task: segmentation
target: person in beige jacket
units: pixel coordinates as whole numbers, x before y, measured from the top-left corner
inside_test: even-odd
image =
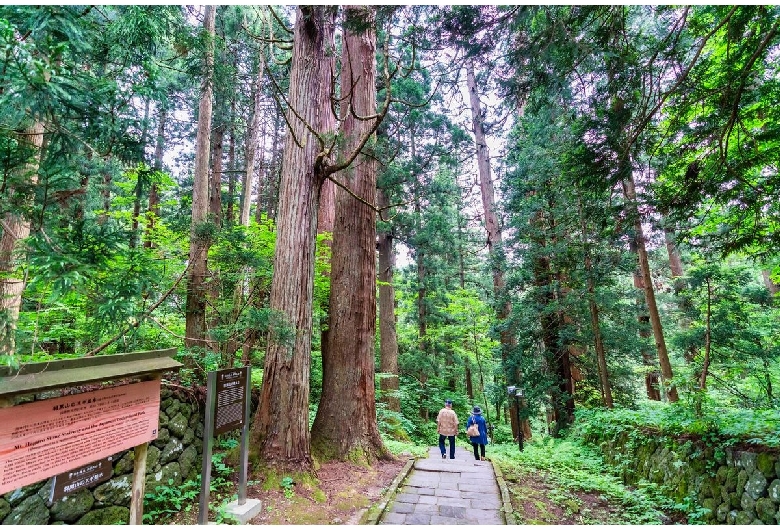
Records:
[[[446,459],[445,441],[445,437],[449,439],[450,459],[455,459],[455,438],[458,432],[458,427],[459,421],[455,412],[452,408],[452,400],[448,399],[445,402],[445,407],[440,410],[437,417],[437,431],[439,435],[439,446],[443,459]]]

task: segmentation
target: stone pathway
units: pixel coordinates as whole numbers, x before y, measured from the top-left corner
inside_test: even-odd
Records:
[[[410,525],[414,524],[433,525],[458,524],[503,525],[505,520],[501,510],[503,504],[502,497],[492,464],[488,461],[476,461],[471,450],[456,446],[455,459],[442,459],[438,447],[431,447],[428,458],[416,461],[412,470],[400,486],[396,495],[379,520],[379,524],[395,524]]]

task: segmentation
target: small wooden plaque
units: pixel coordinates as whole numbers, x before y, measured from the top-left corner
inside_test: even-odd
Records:
[[[52,487],[50,502],[55,502],[84,488],[91,487],[110,479],[113,472],[111,456],[107,458],[94,462],[61,474],[54,477],[54,481]]]

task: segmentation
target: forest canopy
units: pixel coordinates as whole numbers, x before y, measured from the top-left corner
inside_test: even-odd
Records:
[[[180,384],[199,385],[211,369],[251,364],[260,398],[252,442],[264,459],[308,468],[315,458],[386,458],[386,439],[431,440],[443,398],[483,407],[498,440],[567,431],[580,410],[661,402],[694,418],[758,417],[779,408],[780,362],[780,174],[780,7],[768,5],[620,6],[7,6],[0,7],[0,167],[0,353],[2,365],[173,347],[184,364]],[[523,389],[522,403],[506,393],[509,386]]]

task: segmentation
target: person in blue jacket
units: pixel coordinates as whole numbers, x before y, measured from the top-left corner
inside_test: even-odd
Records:
[[[479,431],[479,436],[470,436],[470,441],[473,447],[475,459],[485,461],[485,447],[488,443],[487,430],[486,422],[484,418],[481,414],[481,408],[478,406],[473,406],[472,414],[469,418],[466,426],[467,428],[473,424],[477,424]]]

